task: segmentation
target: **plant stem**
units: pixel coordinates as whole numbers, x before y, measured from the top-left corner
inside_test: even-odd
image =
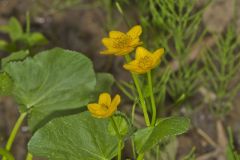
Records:
[[[0,148],[0,155],[3,155],[1,156],[5,158],[5,156],[7,160],[15,160],[12,154],[4,149]]]
[[[27,11],[26,16],[26,33],[29,34],[30,32],[30,22],[31,24],[30,19],[30,15],[29,11]]]
[[[138,155],[137,160],[143,160],[144,156],[144,153],[142,153]]]
[[[148,82],[149,89],[150,93],[150,97],[152,110],[152,117],[151,126],[154,126],[156,121],[156,106],[154,97],[152,83],[151,70],[147,72]]]
[[[5,147],[6,150],[9,151],[10,151],[15,138],[18,131],[23,121],[27,114],[27,112],[23,112],[25,113],[21,113],[16,123],[15,124],[15,125],[12,131]],[[4,160],[6,160],[5,156],[3,159]]]
[[[31,153],[28,153],[26,159],[27,160],[32,160],[33,157]]]
[[[122,146],[122,139],[119,139],[118,144],[118,160],[121,160],[121,156]]]
[[[110,119],[113,125],[113,127],[118,137],[118,160],[121,160],[121,156],[122,144],[123,144],[121,135],[120,134],[118,128],[114,119],[112,115],[110,118]]]
[[[146,104],[142,93],[140,85],[139,80],[136,74],[132,73],[131,74],[136,87],[139,97],[143,112],[146,125],[149,126],[150,126],[150,123],[149,116],[148,116]],[[127,62],[131,61],[131,59],[129,55],[125,55],[125,58]]]
[[[135,114],[135,110],[137,102],[134,102],[133,106],[132,106],[131,119],[131,123],[134,124]]]
[[[122,9],[122,8],[118,2],[115,2],[115,6],[116,4],[117,9],[122,16],[125,23],[128,27],[129,29],[130,27],[130,26],[124,13]]]
[[[156,159],[159,160],[160,158],[160,150],[159,145],[157,145],[156,150]]]
[[[136,159],[136,154],[134,141],[132,137],[131,138],[131,142],[133,155],[133,158]]]

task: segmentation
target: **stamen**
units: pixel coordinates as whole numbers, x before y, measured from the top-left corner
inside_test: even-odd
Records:
[[[109,108],[110,107],[105,104],[100,104],[103,109],[108,110]]]
[[[139,59],[138,66],[143,69],[146,69],[151,68],[153,61],[152,57],[148,56],[146,56],[144,57]]]
[[[124,35],[120,37],[115,39],[114,40],[113,48],[118,48],[122,49],[128,47],[132,39],[131,37],[127,35]]]

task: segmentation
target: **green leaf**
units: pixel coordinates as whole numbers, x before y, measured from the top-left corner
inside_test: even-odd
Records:
[[[29,55],[29,51],[27,50],[20,50],[22,51],[15,52],[10,55],[9,56],[2,59],[1,62],[2,67],[3,69],[5,65],[10,62],[15,61],[23,60],[24,59]]]
[[[119,115],[115,115],[112,117],[117,127],[119,134],[123,137],[127,135],[129,130],[129,125],[127,121],[123,116]],[[108,126],[108,130],[110,134],[116,136],[117,134],[114,128],[114,125],[112,121],[111,121]]]
[[[114,82],[114,79],[112,75],[107,73],[97,73],[96,76],[96,82],[97,80],[95,90],[91,97],[91,100],[94,101],[98,100],[99,95],[104,92],[110,92],[111,90],[111,88]]]
[[[9,21],[9,23],[7,25],[3,26],[0,27],[0,30],[4,32],[8,33],[12,41],[15,41],[23,35],[23,31],[20,23],[16,18],[12,17]]]
[[[18,42],[24,44],[28,46],[26,47],[32,47],[38,45],[43,45],[48,43],[48,41],[44,36],[43,34],[36,32],[28,34],[23,34],[18,40]]]
[[[0,40],[0,50],[5,51],[7,50],[8,43],[4,40]]]
[[[15,159],[12,154],[8,151],[2,148],[0,148],[0,155],[1,155],[6,158],[8,159],[6,160],[15,160]]]
[[[6,96],[11,94],[12,92],[13,86],[13,82],[10,76],[5,72],[0,72],[0,96]]]
[[[190,121],[188,118],[180,117],[170,117],[168,118],[167,118],[158,123],[155,127],[150,127],[138,130],[134,135],[134,141],[136,145],[137,152],[139,153],[143,153],[149,150],[153,147],[160,141],[167,137],[172,136],[180,135],[188,130],[190,125]]]
[[[42,33],[39,33],[35,32],[37,33],[32,33],[29,35],[28,42],[31,47],[37,45],[47,44],[48,42],[48,41]]]
[[[16,44],[12,42],[9,43],[3,40],[0,40],[0,50],[8,52],[12,52],[16,51]]]
[[[13,93],[16,100],[21,107],[21,111],[30,111],[28,123],[31,129],[34,130],[40,127],[52,118],[63,114],[67,114],[66,110],[79,108],[86,105],[89,101],[90,94],[94,89],[96,82],[94,73],[91,61],[83,55],[77,52],[57,48],[42,52],[31,58],[29,57],[23,61],[8,63],[4,69],[13,79],[15,84]]]
[[[117,137],[113,136],[108,133],[108,127],[109,119],[98,119],[91,116],[89,112],[84,112],[79,114],[55,119],[50,122],[34,134],[29,143],[28,146],[29,151],[35,156],[44,157],[50,160],[67,160],[65,159],[74,160],[109,160],[117,155],[117,145],[118,141]]]

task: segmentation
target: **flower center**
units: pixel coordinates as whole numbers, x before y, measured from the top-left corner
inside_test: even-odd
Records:
[[[110,108],[105,104],[100,104],[102,108],[102,109],[107,110]]]
[[[130,36],[126,35],[125,35],[123,36],[122,36],[118,38],[115,39],[113,45],[114,48],[118,48],[123,49],[129,46],[130,43],[132,39]]]
[[[140,58],[138,62],[138,66],[143,69],[148,69],[152,67],[153,61],[152,57],[148,56],[143,56],[145,57]]]

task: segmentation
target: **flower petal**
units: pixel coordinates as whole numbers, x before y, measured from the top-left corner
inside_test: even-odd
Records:
[[[146,49],[143,47],[138,47],[136,50],[136,59],[140,59],[150,54],[151,56],[151,52],[150,52]]]
[[[137,38],[141,35],[142,31],[142,29],[140,25],[137,25],[133,27],[127,32],[127,35],[131,36],[133,39]]]
[[[134,73],[141,74],[145,73],[148,71],[144,70],[138,66],[138,60],[134,60],[128,63],[129,64],[124,64],[123,66],[125,69],[130,71]]]
[[[152,54],[152,58],[153,58],[155,62],[154,61],[154,66],[155,66],[159,64],[162,57],[164,53],[164,48],[161,48],[157,50]]]
[[[107,55],[116,54],[114,53],[119,52],[117,50],[113,49],[107,49],[109,50],[100,51],[100,54]]]
[[[108,110],[107,109],[102,107],[101,105],[94,103],[90,104],[88,104],[87,107],[89,111],[92,115],[93,116],[97,118],[105,118],[105,116],[108,112]]]
[[[139,41],[141,40],[138,38],[134,39],[133,39],[130,44],[132,47],[135,47],[143,44],[144,43]]]
[[[109,111],[111,114],[117,110],[117,106],[118,106],[121,100],[120,96],[118,94],[113,98]]]
[[[110,31],[109,33],[109,37],[112,38],[122,38],[120,37],[125,36],[125,33],[118,31]]]
[[[116,52],[115,53],[116,56],[120,56],[125,55],[130,53],[135,49],[131,47],[127,47],[129,48],[126,48],[122,50],[120,50]]]
[[[89,112],[94,113],[98,110],[102,108],[101,107],[100,105],[96,103],[91,103],[93,104],[88,104],[87,107],[89,111]]]
[[[123,65],[123,67],[127,70],[134,70],[138,68],[138,61],[136,60],[134,60],[128,63]]]
[[[107,116],[109,111],[107,110],[99,110],[97,111],[93,114],[91,115],[97,118],[105,118],[109,116]]]
[[[105,106],[110,107],[111,103],[111,98],[109,94],[107,93],[102,93],[102,95],[101,93],[99,97],[98,104],[102,105],[101,104],[107,105]]]
[[[103,38],[102,41],[103,45],[107,48],[113,48],[114,43],[113,39],[109,38]]]

